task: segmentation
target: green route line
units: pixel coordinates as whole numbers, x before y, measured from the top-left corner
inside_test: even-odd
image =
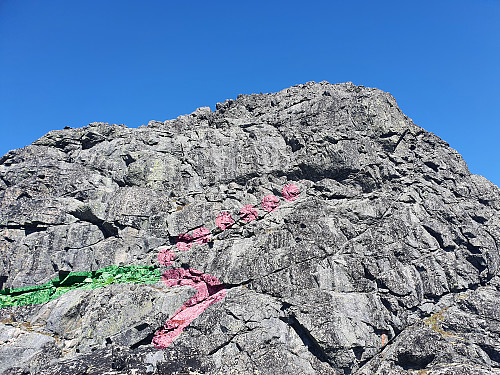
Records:
[[[129,265],[123,266],[112,265],[95,271],[69,272],[60,271],[59,276],[42,285],[0,290],[0,308],[10,306],[16,306],[45,303],[54,299],[71,290],[80,289],[94,289],[112,284],[125,283],[157,283],[160,279],[161,273],[160,269],[154,266]]]

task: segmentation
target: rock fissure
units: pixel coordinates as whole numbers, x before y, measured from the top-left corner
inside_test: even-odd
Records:
[[[309,331],[300,323],[294,315],[289,315],[285,317],[280,317],[279,319],[284,322],[292,328],[300,338],[311,354],[322,362],[325,362],[331,364],[326,353]]]
[[[234,338],[238,336],[240,333],[239,334],[235,334],[230,337],[229,340],[226,341],[221,344],[209,352],[208,355],[213,355],[219,351],[220,350],[221,350],[228,345],[232,343]]]

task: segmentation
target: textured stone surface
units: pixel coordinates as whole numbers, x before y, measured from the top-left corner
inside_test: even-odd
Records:
[[[194,243],[187,251],[177,252],[172,268],[193,268],[214,276],[226,286],[226,298],[206,308],[167,349],[157,350],[150,344],[154,333],[197,291],[188,286],[170,288],[161,283],[150,285],[115,285],[95,290],[75,290],[43,305],[0,308],[0,372],[8,374],[238,374],[500,374],[500,215],[500,189],[481,176],[471,175],[460,155],[434,134],[426,132],[402,113],[391,94],[349,83],[333,85],[323,82],[295,86],[273,94],[246,95],[218,104],[214,113],[208,107],[166,122],[152,122],[137,129],[97,122],[81,129],[54,130],[27,147],[9,152],[0,159],[0,274],[3,289],[46,283],[61,271],[90,271],[114,264],[158,265],[158,249],[174,248],[177,237],[205,226],[210,232],[210,243]],[[266,213],[261,204],[264,196],[281,196],[284,185],[295,184],[301,192],[294,201],[280,198],[278,208]],[[219,213],[227,211],[236,222],[222,232],[215,224]],[[259,211],[255,221],[239,221],[241,208],[249,204]]]

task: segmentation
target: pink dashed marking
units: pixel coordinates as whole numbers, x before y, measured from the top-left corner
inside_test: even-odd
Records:
[[[248,223],[258,218],[258,212],[257,210],[253,205],[249,204],[242,207],[240,211],[240,219]]]
[[[221,283],[215,276],[206,274],[192,268],[179,268],[166,270],[162,276],[162,281],[167,287],[184,286],[190,286],[196,289],[197,293],[182,305],[166,323],[163,328],[155,333],[152,343],[156,348],[163,349],[169,346],[182,332],[185,328],[209,306],[223,299],[226,295],[226,291]],[[210,231],[203,226],[193,231],[194,238],[187,233],[180,234],[177,239],[176,248],[182,251],[188,251],[194,243],[203,244],[210,242]],[[258,218],[258,210],[251,204],[241,207],[240,214],[241,220],[248,223]],[[174,251],[165,247],[159,249],[158,259],[159,263],[165,266],[170,266],[175,258]],[[235,224],[232,216],[227,212],[221,212],[216,219],[216,224],[222,231]],[[279,198],[273,195],[267,195],[262,199],[261,206],[267,212],[271,212],[277,209],[279,205]],[[282,193],[283,198],[288,201],[294,201],[300,193],[298,187],[292,184],[283,186]]]
[[[186,233],[183,233],[178,236],[176,243],[176,247],[180,250],[182,251],[186,251],[191,248],[193,244],[193,240],[192,236]]]
[[[197,293],[182,305],[166,323],[162,329],[156,332],[152,342],[155,347],[161,349],[168,347],[182,332],[185,328],[209,306],[223,299],[226,295],[226,291],[220,281],[214,276],[205,274],[193,268],[185,269],[179,268],[167,270],[162,276],[162,280],[167,287],[184,286],[190,286],[196,289]]]
[[[299,189],[296,185],[290,184],[288,184],[284,186],[282,190],[282,194],[283,198],[287,201],[295,201],[300,193]]]
[[[170,266],[175,258],[175,253],[171,250],[167,248],[160,248],[158,255],[158,261],[161,265],[166,266]]]
[[[261,205],[264,211],[269,212],[276,210],[279,205],[279,198],[273,195],[266,195],[262,200]]]
[[[222,230],[224,230],[234,224],[234,221],[231,215],[227,212],[222,212],[217,216],[216,221],[216,225]]]
[[[203,227],[199,227],[201,228],[198,228],[193,231],[193,235],[194,241],[198,244],[204,244],[209,242],[210,240],[210,232],[207,228]]]

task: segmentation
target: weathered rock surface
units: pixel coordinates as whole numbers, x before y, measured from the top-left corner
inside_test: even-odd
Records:
[[[243,95],[218,105],[214,113],[208,107],[163,123],[154,121],[137,129],[97,122],[81,129],[54,130],[27,147],[9,152],[0,159],[0,274],[3,289],[46,283],[61,271],[89,271],[115,264],[157,265],[158,247],[174,244],[177,235],[205,225],[215,235],[208,245],[196,245],[176,258],[173,267],[191,267],[217,277],[227,288],[226,298],[208,307],[168,348],[159,350],[150,345],[154,333],[195,291],[189,287],[168,288],[161,283],[149,285],[120,284],[94,290],[74,290],[46,304],[0,308],[0,372],[7,374],[248,374],[500,374],[500,190],[484,178],[470,173],[460,155],[439,138],[412,123],[389,93],[348,83],[334,85],[325,82],[300,85],[273,94]],[[245,204],[259,205],[264,195],[279,194],[286,183],[294,183],[302,191],[295,201],[281,201],[278,209],[267,214],[259,207],[259,219],[216,232],[215,217],[224,210],[236,217]]]

